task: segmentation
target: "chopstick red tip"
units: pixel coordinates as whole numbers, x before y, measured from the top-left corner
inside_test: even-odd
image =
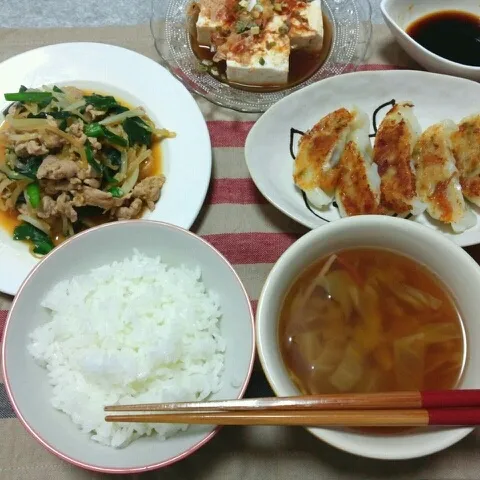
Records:
[[[480,404],[480,390],[467,390],[454,390],[432,391],[428,391],[420,392],[421,398],[421,407],[428,409],[442,408],[478,407]]]
[[[448,409],[437,408],[439,409],[432,409],[428,410],[429,423],[428,424],[432,426],[472,426],[480,424],[480,410],[473,408],[462,408],[458,409],[452,408]]]

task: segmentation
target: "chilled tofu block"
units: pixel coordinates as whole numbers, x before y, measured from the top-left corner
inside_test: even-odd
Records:
[[[299,9],[296,16],[291,19],[290,35],[291,49],[297,49],[320,50],[323,44],[324,30],[321,4],[320,0],[314,0],[307,4],[306,8]]]
[[[228,81],[249,85],[266,86],[280,86],[288,84],[290,54],[292,49],[317,50],[322,49],[324,33],[321,0],[291,0],[280,2],[268,0],[199,0],[199,14],[196,25],[198,43],[203,46],[211,46],[215,54],[215,61],[226,60],[226,74]]]
[[[221,26],[221,22],[215,22],[204,16],[200,14],[197,21],[196,25],[197,37],[198,44],[202,46],[211,46],[211,38],[213,33],[215,32],[216,28]]]
[[[226,72],[228,80],[232,82],[248,85],[270,86],[285,85],[288,81],[289,65],[290,43],[287,35],[280,35],[271,33],[267,33],[250,51],[241,55],[230,53],[227,56],[227,68]]]
[[[200,10],[196,24],[197,40],[199,45],[204,46],[210,46],[212,42],[212,35],[217,29],[222,27],[223,23],[220,19],[217,18],[217,13],[224,3],[222,0],[215,0],[216,4],[209,0],[202,0],[198,3]]]

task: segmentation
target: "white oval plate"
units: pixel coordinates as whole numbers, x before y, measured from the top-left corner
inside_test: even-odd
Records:
[[[248,135],[245,149],[246,161],[251,177],[262,194],[274,205],[291,218],[312,229],[340,218],[338,211],[333,205],[324,210],[313,210],[325,220],[315,216],[305,205],[301,192],[293,183],[293,160],[289,152],[291,127],[305,132],[328,113],[343,106],[349,108],[356,105],[371,116],[378,106],[393,99],[397,101],[412,101],[415,105],[415,112],[422,128],[447,118],[457,121],[479,111],[476,100],[480,95],[480,85],[475,82],[454,77],[415,71],[389,71],[385,72],[359,72],[326,79],[292,94],[271,107],[257,122]],[[424,214],[414,220],[440,231],[461,247],[480,243],[480,210],[472,207],[477,215],[477,225],[461,234],[454,234],[450,228],[434,221]],[[384,108],[377,116],[378,125],[388,108]],[[295,153],[299,137],[295,135],[293,146]]]
[[[162,146],[164,172],[167,179],[154,211],[145,214],[145,218],[166,222],[188,229],[193,223],[204,201],[211,175],[211,150],[210,139],[206,123],[195,101],[187,89],[166,70],[155,62],[135,52],[111,45],[90,43],[67,43],[43,47],[13,57],[0,64],[0,111],[9,104],[3,98],[4,93],[18,91],[20,85],[39,87],[45,84],[72,85],[82,88],[94,89],[117,96],[131,104],[144,106],[148,114],[157,125],[176,132],[177,137],[165,141]],[[5,229],[0,228],[0,291],[14,295],[38,260],[31,255],[25,243],[14,241]]]

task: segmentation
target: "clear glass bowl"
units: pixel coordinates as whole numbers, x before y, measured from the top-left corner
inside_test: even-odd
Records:
[[[272,92],[257,92],[241,90],[230,86],[217,80],[209,74],[199,70],[199,61],[191,48],[188,27],[187,8],[191,0],[152,0],[151,30],[155,40],[155,46],[161,58],[161,63],[166,67],[191,91],[202,96],[215,104],[238,111],[254,113],[263,112],[282,98],[299,89],[318,81],[332,76],[355,71],[364,58],[369,44],[371,33],[371,8],[369,0],[322,0],[322,8],[332,26],[332,44],[330,52],[325,62],[314,75],[301,83],[289,88]]]

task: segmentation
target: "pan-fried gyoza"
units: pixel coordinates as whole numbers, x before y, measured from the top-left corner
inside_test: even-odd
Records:
[[[294,184],[304,193],[304,200],[320,211],[329,207],[335,197],[337,209],[341,217],[365,214],[394,215],[402,217],[417,216],[425,212],[433,219],[451,226],[454,233],[461,233],[476,225],[477,217],[467,201],[480,207],[480,115],[476,114],[464,119],[457,125],[451,120],[432,125],[423,132],[413,112],[414,105],[410,101],[397,103],[393,100],[394,105],[384,117],[374,135],[373,152],[368,137],[368,126],[365,114],[355,107],[350,111],[343,107],[324,116],[299,140],[293,175]]]

